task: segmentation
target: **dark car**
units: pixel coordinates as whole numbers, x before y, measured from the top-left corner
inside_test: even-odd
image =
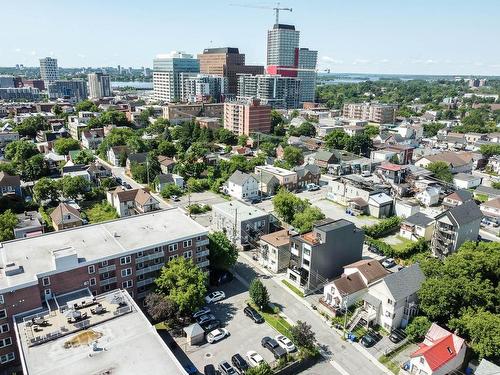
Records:
[[[232,281],[234,277],[232,273],[226,270],[216,270],[218,269],[211,271],[210,276],[210,281],[211,285],[216,286],[220,286],[220,285],[228,283]]]
[[[204,367],[204,375],[217,375],[217,372],[214,366],[215,365],[209,364]]]
[[[198,374],[198,370],[194,366],[190,364],[190,365],[183,366],[188,375],[196,375]]]
[[[118,177],[115,177],[115,180],[117,184],[122,185],[122,179]]]
[[[406,334],[403,329],[394,329],[389,336],[389,340],[394,343],[397,343],[401,341],[406,338],[407,335]]]
[[[281,347],[275,340],[271,338],[266,336],[261,341],[262,346],[267,349],[271,351],[276,359],[278,359],[286,355],[286,350]]]
[[[237,374],[235,370],[227,361],[224,361],[220,363],[218,368],[221,374],[226,375],[235,375]]]
[[[126,189],[132,189],[132,186],[126,182],[123,184]]]
[[[200,324],[200,325],[205,332],[209,332],[215,329],[220,327],[221,323],[221,321],[217,319],[215,319],[202,324]]]
[[[363,346],[367,348],[372,346],[375,345],[376,341],[370,334],[365,334],[361,339],[360,341]]]
[[[244,373],[245,371],[249,369],[249,366],[245,359],[238,353],[234,355],[233,355],[231,359],[231,361],[233,365],[240,373]]]
[[[262,316],[253,308],[250,306],[248,306],[244,308],[244,312],[246,316],[250,317],[254,322],[259,324],[264,322],[264,320]]]

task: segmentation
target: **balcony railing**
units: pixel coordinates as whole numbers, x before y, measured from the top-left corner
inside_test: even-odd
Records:
[[[209,254],[209,250],[205,250],[201,251],[197,251],[196,254],[197,257],[206,256],[210,255]]]
[[[110,278],[103,280],[100,281],[100,286],[103,286],[115,283],[117,282],[117,278],[115,277],[111,277],[113,278]]]
[[[148,273],[157,271],[161,269],[164,265],[165,264],[158,264],[156,265],[155,265],[140,269],[136,271],[136,275],[142,275]]]
[[[110,272],[116,270],[116,265],[113,264],[106,267],[99,268],[98,273],[101,274],[108,272]]]
[[[202,262],[197,263],[197,265],[201,268],[210,266],[209,265],[209,261],[207,260]]]
[[[136,263],[138,263],[156,259],[163,257],[165,255],[163,251],[159,252],[150,254],[140,257],[136,257]]]
[[[196,245],[199,246],[209,245],[209,239],[204,239],[206,240],[196,241]]]
[[[137,287],[140,287],[148,285],[153,283],[155,279],[153,278],[147,278],[149,279],[142,280],[137,282]]]

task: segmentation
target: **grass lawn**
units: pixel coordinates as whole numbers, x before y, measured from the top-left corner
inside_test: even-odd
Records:
[[[387,243],[398,253],[404,250],[411,245],[415,243],[414,242],[400,236],[396,236],[398,242],[396,243],[389,243],[385,241],[383,241]]]
[[[298,288],[289,282],[285,280],[282,280],[282,283],[285,285],[297,295],[302,298],[304,297],[304,295],[302,291]]]
[[[264,311],[260,311],[253,302],[249,302],[250,305],[258,311],[263,317],[266,322],[274,328],[280,333],[290,338],[291,336],[290,330],[292,326],[283,318],[278,314],[272,311],[273,310],[269,307]]]
[[[97,223],[105,221],[112,220],[118,218],[116,211],[109,203],[105,202],[101,203],[97,203],[88,208],[85,212],[87,216],[89,223]]]
[[[379,358],[379,362],[383,364],[385,366],[391,371],[395,374],[398,374],[400,370],[400,364],[392,360],[396,357],[397,353],[398,354],[405,350],[412,343],[408,342],[407,343],[403,345],[387,355],[383,355]]]

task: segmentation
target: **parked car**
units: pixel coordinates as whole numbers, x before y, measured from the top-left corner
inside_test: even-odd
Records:
[[[246,316],[250,317],[254,322],[259,324],[264,322],[264,320],[262,316],[253,308],[250,306],[248,306],[244,308],[244,312]]]
[[[228,336],[229,336],[229,332],[227,329],[223,328],[219,328],[212,331],[207,334],[207,341],[211,344],[212,344],[219,341]]]
[[[249,365],[252,367],[257,367],[261,365],[261,364],[265,362],[262,356],[256,352],[254,351],[248,351],[246,354],[248,361]]]
[[[266,336],[261,341],[262,346],[267,349],[271,351],[275,358],[278,359],[287,354],[286,350],[281,347],[276,341],[270,337]]]
[[[119,177],[115,177],[115,180],[117,184],[122,185],[122,179]]]
[[[214,315],[212,314],[204,314],[206,315],[202,315],[197,318],[197,322],[200,324],[203,324],[216,319]]]
[[[389,340],[394,343],[397,343],[401,341],[406,338],[407,335],[406,334],[404,330],[397,328],[399,329],[396,329],[392,330],[389,336]]]
[[[209,364],[204,367],[204,375],[217,375],[217,372],[214,366],[215,365]]]
[[[227,361],[224,361],[220,363],[218,367],[219,370],[222,375],[235,375],[237,374],[235,370]]]
[[[217,319],[200,324],[200,325],[205,332],[209,332],[214,330],[215,329],[220,327],[221,325],[221,321]]]
[[[370,177],[372,175],[371,171],[362,171],[361,176],[364,177]]]
[[[320,186],[316,184],[312,183],[310,183],[306,185],[307,192],[308,191],[316,191],[320,189]]]
[[[192,315],[192,317],[196,319],[197,318],[203,315],[207,314],[211,312],[210,308],[206,307],[203,307]]]
[[[207,304],[214,303],[218,301],[223,300],[225,297],[225,293],[222,291],[215,291],[213,292],[208,294],[205,298],[205,300]]]
[[[173,195],[170,197],[172,201],[176,202],[180,201],[180,199],[177,195]]]
[[[238,353],[234,355],[233,355],[231,359],[231,361],[233,365],[238,371],[241,375],[242,374],[247,370],[249,369],[249,366],[245,359]]]
[[[375,345],[376,341],[372,336],[367,333],[360,340],[362,345],[367,348],[372,346]]]
[[[125,188],[130,190],[131,188],[132,190],[132,186],[126,182],[124,182],[123,185]]]
[[[290,339],[283,335],[277,335],[275,338],[275,339],[280,347],[281,346],[284,349],[289,353],[294,352],[296,349],[295,345],[293,343]]]
[[[382,252],[376,247],[372,245],[369,245],[368,250],[368,251],[377,255],[382,255]]]
[[[214,270],[210,272],[210,281],[211,285],[218,286],[228,283],[232,281],[234,277],[232,273],[226,270]]]
[[[392,258],[386,258],[382,263],[383,267],[387,268],[391,268],[395,266],[396,264],[394,259]]]
[[[198,371],[194,365],[190,364],[184,366],[184,368],[187,374],[190,375],[197,375],[198,373]]]

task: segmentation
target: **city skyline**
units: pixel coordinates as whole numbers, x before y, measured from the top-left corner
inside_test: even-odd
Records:
[[[266,65],[266,34],[274,22],[274,12],[270,9],[235,6],[220,2],[208,5],[200,1],[194,1],[187,12],[183,4],[161,4],[151,1],[120,8],[116,2],[102,4],[92,0],[82,4],[76,3],[69,6],[61,1],[53,1],[50,8],[33,1],[26,1],[30,12],[26,12],[23,29],[16,28],[16,37],[3,38],[4,42],[0,49],[0,66],[12,66],[19,64],[37,67],[39,58],[50,56],[56,57],[61,67],[139,66],[151,67],[154,56],[174,50],[184,51],[196,55],[205,48],[222,47],[236,47],[247,56],[247,64]],[[500,26],[494,18],[500,9],[500,5],[492,0],[482,0],[483,8],[465,1],[432,3],[427,0],[414,4],[386,1],[374,3],[362,0],[350,5],[339,1],[318,1],[314,7],[297,0],[290,0],[280,6],[293,7],[293,12],[281,12],[281,23],[294,24],[301,33],[300,44],[319,51],[318,73],[329,69],[333,72],[408,74],[448,74],[500,75],[500,52],[492,48],[496,36],[500,34]],[[13,30],[17,21],[15,17],[6,17],[3,30]],[[7,13],[16,11],[16,5],[6,3],[3,10]],[[65,24],[49,21],[73,14]],[[72,32],[64,32],[64,24],[71,28]],[[264,3],[253,3],[247,5],[261,7]],[[273,2],[264,4],[273,7]]]

